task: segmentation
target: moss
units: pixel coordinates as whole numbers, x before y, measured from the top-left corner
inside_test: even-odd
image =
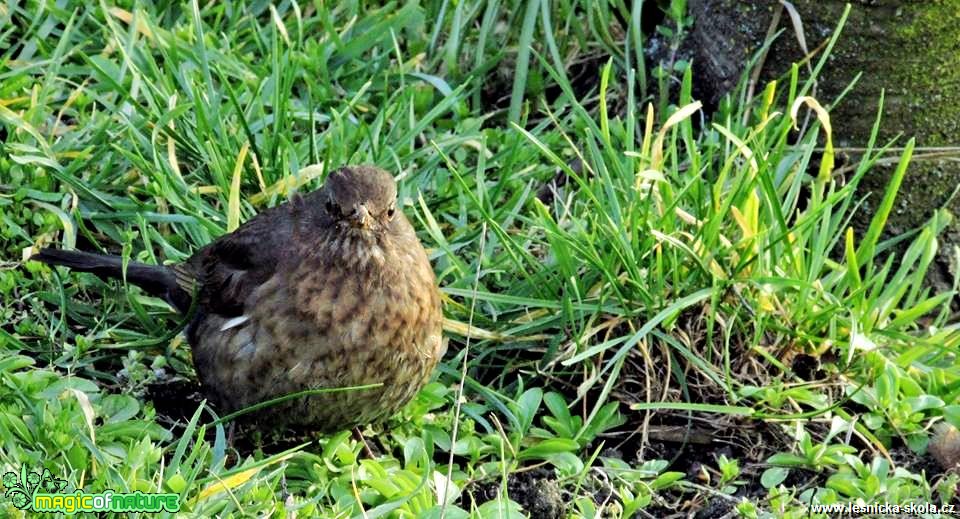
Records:
[[[896,29],[896,43],[902,50],[902,55],[907,58],[896,67],[896,63],[889,65],[890,81],[901,85],[904,96],[908,99],[907,106],[914,118],[912,127],[916,130],[921,145],[935,146],[956,144],[960,139],[960,0],[946,0],[912,8],[910,13]]]
[[[845,68],[852,72],[861,64],[864,72],[857,94],[835,110],[838,132],[845,132],[844,140],[861,145],[869,135],[875,110],[881,91],[886,93],[881,136],[882,141],[901,135],[901,144],[909,137],[916,135],[918,146],[948,146],[960,143],[960,0],[946,0],[919,4],[906,4],[889,12],[885,18],[865,17],[866,27],[854,27],[838,46],[843,53],[841,70]],[[960,166],[956,162],[926,160],[912,163],[891,218],[891,233],[900,232],[921,224],[944,202],[960,182]],[[878,202],[891,168],[880,168],[865,181],[864,187],[874,193],[865,205],[869,211]],[[946,239],[947,244],[958,244],[956,223]],[[878,29],[872,24],[883,24],[882,37],[871,34]],[[960,210],[960,201],[955,201],[950,208],[955,214]],[[943,254],[940,263],[949,266],[949,259]],[[861,226],[865,225],[866,217],[858,219]]]
[[[831,103],[843,92],[859,71],[863,73],[853,90],[830,111],[837,146],[864,146],[868,139],[875,119],[881,93],[886,93],[879,143],[900,136],[899,145],[915,135],[919,147],[960,145],[960,0],[901,1],[897,0],[872,0],[854,4],[842,34],[819,78],[817,96],[821,102]],[[761,44],[771,19],[769,9],[753,9],[754,5],[768,5],[762,0],[696,0],[691,3],[695,14],[700,13],[695,31],[698,43],[710,47],[710,52],[734,50],[724,57],[706,56],[702,58],[726,65],[733,61],[739,68],[734,72],[724,69],[724,78],[705,78],[708,83],[724,85],[739,75],[745,62],[741,56],[749,55]],[[921,225],[947,198],[960,183],[960,163],[949,161],[917,161],[912,164],[891,219],[892,233]],[[808,49],[816,48],[831,35],[844,10],[845,2],[833,0],[795,0],[794,4],[801,15]],[[780,23],[782,34],[767,56],[762,80],[773,79],[788,71],[792,63],[803,56],[788,15],[783,12]],[[876,168],[864,182],[864,190],[873,192],[865,204],[867,212],[879,201],[891,168]],[[952,244],[960,245],[960,224],[954,223],[941,250],[949,250]],[[717,38],[736,40],[720,49],[710,43]],[[870,214],[864,214],[854,223],[862,229]],[[959,196],[950,206],[954,213],[960,213]],[[950,264],[944,254],[940,259],[942,264]],[[752,9],[750,15],[743,15],[743,9]],[[730,30],[740,26],[747,30]]]

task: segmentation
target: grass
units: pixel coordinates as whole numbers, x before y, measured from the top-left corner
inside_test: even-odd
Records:
[[[745,517],[827,517],[808,508],[816,503],[956,503],[957,474],[936,467],[925,453],[934,423],[960,424],[959,332],[951,317],[954,292],[934,293],[922,283],[949,214],[942,211],[910,233],[891,238],[882,232],[898,187],[909,174],[910,140],[868,231],[857,237],[848,226],[861,201],[856,185],[893,143],[871,141],[850,176],[834,176],[828,113],[807,96],[812,80],[795,70],[749,100],[743,87],[709,115],[692,97],[692,69],[680,59],[647,70],[642,41],[664,37],[674,47],[688,25],[680,2],[673,2],[658,34],[644,34],[640,20],[659,8],[644,2],[430,0],[417,3],[161,3],[151,6],[35,2],[0,7],[6,28],[0,35],[0,229],[2,241],[0,360],[0,472],[45,468],[73,489],[178,493],[183,517],[659,517],[680,510],[712,509]],[[401,204],[428,248],[443,291],[450,350],[433,383],[389,423],[364,431],[381,453],[371,460],[350,435],[264,437],[231,446],[214,414],[188,394],[197,389],[179,315],[136,290],[20,260],[32,250],[50,244],[113,252],[151,264],[178,260],[294,191],[314,189],[334,167],[371,162],[398,174]],[[10,517],[27,516],[6,499],[0,507]]]

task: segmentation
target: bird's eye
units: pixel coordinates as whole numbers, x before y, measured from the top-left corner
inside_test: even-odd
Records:
[[[391,219],[395,216],[396,210],[396,209],[395,205],[391,205],[388,210],[387,213],[388,218]]]
[[[334,216],[338,216],[340,214],[339,207],[331,200],[327,200],[325,207],[328,213]]]

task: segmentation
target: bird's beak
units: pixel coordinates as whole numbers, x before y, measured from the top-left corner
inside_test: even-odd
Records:
[[[349,218],[351,225],[357,228],[368,229],[372,223],[373,218],[372,217],[364,204],[357,204]]]

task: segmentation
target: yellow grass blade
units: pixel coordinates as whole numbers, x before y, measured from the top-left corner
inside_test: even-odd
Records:
[[[826,141],[817,180],[820,182],[824,182],[828,180],[833,169],[834,163],[834,148],[832,142],[832,129],[828,112],[815,98],[807,96],[801,96],[796,99],[790,109],[790,116],[795,129],[799,129],[797,123],[797,117],[800,106],[805,104],[816,113],[817,117],[821,124],[826,135]]]
[[[325,170],[324,162],[302,168],[296,175],[289,175],[262,190],[261,193],[252,196],[250,200],[252,204],[259,205],[265,202],[271,197],[275,195],[281,195],[285,196],[290,192],[318,177],[322,175]]]
[[[659,169],[663,160],[663,144],[668,130],[685,120],[701,109],[702,104],[699,100],[679,108],[674,114],[670,116],[658,133],[653,145],[652,154],[653,152],[652,165],[652,169]]]
[[[268,466],[276,464],[291,458],[298,453],[292,452],[281,456],[265,464],[232,475],[216,482],[212,483],[202,490],[199,495],[195,498],[194,503],[198,502],[208,497],[240,487],[258,473]]]
[[[231,232],[239,227],[240,215],[240,190],[242,166],[249,149],[249,143],[245,142],[241,149],[235,164],[229,196],[228,203],[228,215],[227,232]]]

